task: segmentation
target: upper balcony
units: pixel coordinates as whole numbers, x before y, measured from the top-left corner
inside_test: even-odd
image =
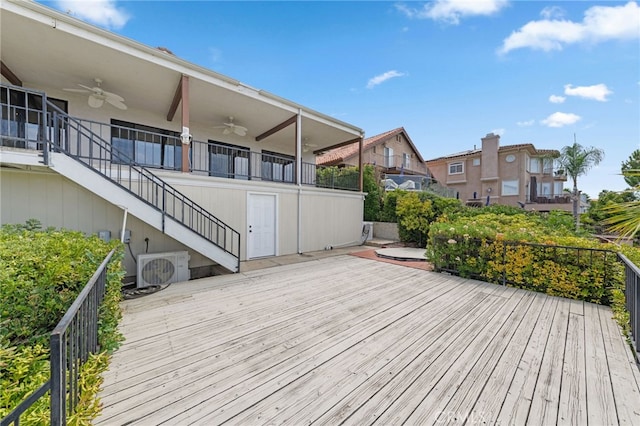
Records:
[[[245,181],[262,181],[294,185],[298,184],[310,186],[340,190],[359,191],[359,172],[352,170],[339,170],[334,167],[317,166],[314,162],[297,160],[295,156],[284,155],[265,149],[256,152],[248,147],[209,140],[205,141],[194,140],[188,146],[188,171],[193,174]],[[113,119],[108,123],[73,117],[92,137],[101,139],[111,146],[110,167],[131,163],[164,171],[184,171],[183,154],[185,148],[177,131],[150,131],[148,127]],[[2,86],[0,133],[0,146],[42,151],[44,141],[49,140],[65,148],[71,144],[86,144],[85,153],[91,148],[86,139],[80,139],[79,135],[68,134],[64,126],[54,129],[51,125],[53,111],[45,109],[46,99],[34,103],[34,98],[44,96],[38,92],[16,87]],[[82,153],[83,147],[77,146],[77,151]],[[306,156],[312,160],[316,156]],[[299,163],[300,173],[296,172]]]

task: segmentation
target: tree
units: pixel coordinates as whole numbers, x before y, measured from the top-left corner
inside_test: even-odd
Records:
[[[636,199],[635,200],[626,202],[618,202],[606,207],[605,209],[609,216],[604,222],[608,225],[611,231],[619,233],[621,237],[629,237],[634,238],[640,231],[640,200]],[[640,169],[631,169],[624,171],[623,175],[633,177],[640,179]],[[623,192],[628,193],[640,192],[640,183],[632,188]]]
[[[630,188],[637,188],[640,184],[640,176],[636,175],[632,173],[627,173],[633,170],[640,170],[640,149],[635,149],[632,153],[627,161],[623,161],[621,169],[624,176],[626,182]]]
[[[381,196],[380,179],[373,165],[365,165],[363,169],[363,192],[367,193],[364,202],[364,221],[377,221],[380,219],[381,201]]]
[[[584,175],[593,167],[599,164],[604,157],[604,151],[600,149],[592,147],[584,147],[576,142],[571,145],[563,147],[559,157],[555,160],[565,171],[567,175],[571,178],[573,185],[572,197],[573,205],[573,214],[576,225],[576,230],[579,230],[579,222],[578,207],[580,196],[578,189],[578,177]]]

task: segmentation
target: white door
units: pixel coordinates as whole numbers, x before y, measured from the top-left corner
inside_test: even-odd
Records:
[[[269,256],[275,256],[276,252],[276,196],[268,194],[248,194],[248,258],[255,258]]]

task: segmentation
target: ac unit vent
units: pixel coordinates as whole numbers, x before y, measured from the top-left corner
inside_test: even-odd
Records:
[[[190,273],[188,267],[189,256],[187,251],[139,255],[137,261],[137,288],[155,285],[164,285],[175,282],[186,281],[190,279]]]

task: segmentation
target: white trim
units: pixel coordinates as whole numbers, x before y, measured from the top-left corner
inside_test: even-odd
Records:
[[[245,237],[245,255],[247,260],[255,259],[261,257],[256,257],[254,258],[250,257],[250,239],[249,234],[250,210],[250,199],[251,195],[258,195],[273,196],[275,200],[274,213],[275,217],[274,218],[274,256],[279,256],[280,251],[279,246],[280,235],[279,232],[279,193],[274,193],[266,192],[248,191],[246,194],[246,207],[245,211],[246,215]]]
[[[448,175],[457,175],[464,174],[465,172],[465,161],[455,161],[451,162],[448,162],[447,165]],[[450,168],[454,165],[460,165],[461,167],[461,171],[452,173]]]

